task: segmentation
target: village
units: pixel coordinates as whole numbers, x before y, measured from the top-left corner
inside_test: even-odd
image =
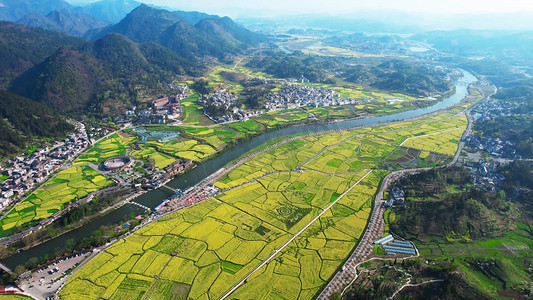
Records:
[[[363,101],[347,98],[343,98],[333,90],[326,89],[322,87],[313,87],[302,85],[286,84],[282,86],[280,91],[267,95],[266,100],[265,109],[269,111],[276,110],[299,108],[304,106],[315,107],[323,107],[339,105],[359,104]]]
[[[205,106],[204,114],[210,119],[217,123],[221,123],[239,121],[245,121],[254,116],[257,116],[266,112],[287,109],[294,109],[307,106],[310,107],[321,107],[362,104],[363,99],[359,99],[343,98],[333,90],[326,89],[322,87],[312,87],[304,85],[293,84],[287,82],[282,85],[281,91],[268,94],[265,98],[265,102],[262,109],[242,109],[238,100],[238,96],[228,91],[226,87],[220,86],[216,88],[213,94],[205,95],[198,100],[198,104]]]
[[[129,123],[134,123],[139,125],[146,124],[165,124],[177,122],[182,114],[182,107],[180,101],[190,96],[190,89],[185,85],[170,85],[173,95],[150,101],[150,105],[147,109],[139,110],[135,106],[130,110],[126,111],[124,115],[117,116],[114,121],[119,125],[123,125]]]
[[[516,153],[515,144],[511,141],[505,140],[495,137],[485,136],[469,135],[465,140],[466,144],[470,147],[477,150],[486,152],[494,157],[512,159],[521,159],[522,157]],[[485,101],[473,109],[472,113],[475,120],[478,123],[485,120],[492,120],[501,117],[512,117],[512,112],[516,110],[520,109],[520,104],[512,103],[501,101]]]
[[[76,129],[74,133],[70,134],[64,141],[55,143],[51,146],[36,149],[30,156],[19,156],[5,161],[6,169],[0,172],[6,179],[0,183],[0,209],[4,209],[14,202],[20,199],[36,188],[42,183],[49,179],[50,176],[64,165],[65,161],[70,161],[76,157],[90,145],[90,141],[83,124],[76,122],[75,125]]]

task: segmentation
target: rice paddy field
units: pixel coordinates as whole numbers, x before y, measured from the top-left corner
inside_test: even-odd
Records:
[[[263,267],[257,270],[231,297],[241,299],[312,299],[324,286],[355,247],[365,227],[372,208],[373,198],[382,179],[389,171],[380,169],[380,165],[408,138],[422,132],[426,134],[439,132],[461,124],[460,117],[443,115],[422,120],[325,134],[297,140],[265,152],[235,169],[216,183],[223,193],[151,223],[105,250],[74,274],[60,293],[61,299],[165,299],[171,298],[206,299],[218,299],[306,226],[311,225]],[[321,212],[325,212],[317,221],[312,222]],[[352,186],[353,190],[340,198]],[[326,211],[329,205],[336,201],[334,205]]]
[[[86,196],[90,193],[103,188],[114,183],[90,167],[78,167],[70,168],[60,172],[43,186],[37,190],[25,200],[14,207],[10,213],[0,221],[0,236],[4,236],[8,235],[15,229],[35,224],[40,220],[47,218],[64,208],[66,204]]]

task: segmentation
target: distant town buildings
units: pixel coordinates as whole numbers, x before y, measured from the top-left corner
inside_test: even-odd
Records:
[[[53,146],[37,149],[32,155],[25,157],[20,156],[6,161],[7,169],[2,172],[2,176],[7,177],[4,181],[0,182],[0,209],[7,207],[12,201],[24,196],[28,192],[34,189],[37,185],[46,181],[53,172],[60,168],[64,161],[73,159],[87,148],[90,144],[84,125],[80,123],[75,123],[76,132],[71,134],[62,142],[56,142]]]
[[[297,108],[305,106],[314,107],[322,107],[339,105],[358,104],[362,103],[362,100],[357,100],[349,98],[343,98],[334,91],[320,87],[312,87],[303,85],[289,84],[285,84],[280,91],[267,95],[265,107],[268,111],[276,110]]]

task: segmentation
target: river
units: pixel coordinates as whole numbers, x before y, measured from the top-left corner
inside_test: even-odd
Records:
[[[366,126],[402,120],[416,117],[450,107],[459,102],[468,94],[467,89],[470,83],[477,81],[476,77],[466,71],[462,70],[464,76],[455,82],[455,93],[432,106],[424,108],[384,116],[353,120],[347,120],[330,123],[320,124],[296,125],[272,131],[258,136],[224,152],[220,155],[199,165],[194,169],[181,176],[175,178],[166,185],[175,188],[185,189],[201,181],[221,168],[231,161],[239,157],[245,153],[277,137],[288,135],[349,128],[359,126]],[[118,209],[90,223],[30,249],[16,254],[0,261],[11,269],[20,264],[23,264],[33,257],[40,257],[47,254],[51,256],[56,250],[64,247],[69,239],[79,240],[91,235],[93,231],[98,229],[103,225],[115,224],[131,214],[139,214],[144,212],[140,207],[130,204],[126,204]],[[133,201],[151,208],[155,207],[172,194],[166,189],[157,189],[144,194]]]

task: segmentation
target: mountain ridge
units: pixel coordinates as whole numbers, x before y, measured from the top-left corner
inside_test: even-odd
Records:
[[[174,74],[194,74],[199,67],[157,44],[140,45],[119,34],[111,33],[98,40],[85,43],[79,47],[65,47],[61,48],[41,63],[36,65],[14,80],[10,86],[9,91],[46,104],[60,112],[76,112],[85,111],[109,113],[123,112],[136,102],[136,87],[140,85],[149,88],[155,88],[163,82],[168,82]],[[160,57],[166,58],[161,62]]]
[[[107,26],[110,24],[85,13],[73,13],[66,11],[53,11],[44,16],[37,13],[29,14],[17,21],[19,24],[51,30],[63,32],[76,37],[82,37],[89,31]]]
[[[243,49],[265,41],[265,37],[241,27],[226,17],[222,18],[218,17],[201,19],[194,26],[179,17],[183,12],[176,14],[172,12],[147,6],[142,4],[131,12],[118,23],[92,34],[88,39],[96,39],[113,32],[122,34],[134,41],[139,43],[154,42],[173,50],[180,55],[191,59],[209,56],[223,59],[225,54],[232,53],[239,54]],[[210,15],[202,14],[203,18]]]

